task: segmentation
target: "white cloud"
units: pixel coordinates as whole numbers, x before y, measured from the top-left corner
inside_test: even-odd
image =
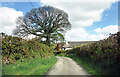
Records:
[[[109,26],[102,28],[98,28],[94,30],[96,33],[97,34],[91,34],[86,31],[85,28],[81,28],[73,29],[67,32],[66,35],[66,40],[69,41],[97,41],[105,38],[109,36],[110,33],[113,34],[118,32],[118,25],[109,25]]]
[[[15,22],[17,17],[22,16],[23,16],[23,12],[19,11],[14,10],[16,9],[5,7],[0,7],[0,32],[4,32],[8,34],[12,34],[12,30],[14,29],[16,25],[15,24],[17,23]]]
[[[24,39],[28,40],[36,37],[35,35],[31,34],[29,35],[24,37]]]
[[[118,32],[118,25],[111,25],[107,26],[103,28],[98,28],[94,30],[96,32],[101,35],[108,36],[110,33],[113,34]]]
[[[108,16],[108,14],[104,15],[107,16]]]
[[[110,9],[111,4],[117,0],[91,0],[89,3],[89,0],[68,0],[70,1],[62,0],[41,0],[42,5],[50,5],[63,10],[68,13],[69,17],[69,19],[72,25],[72,29],[66,33],[66,37],[65,35],[66,40],[71,41],[77,41],[75,40],[79,41],[82,40],[80,41],[91,40],[98,40],[103,38],[107,36],[107,32],[108,33],[110,32],[104,31],[108,29],[108,27],[95,29],[95,30],[97,33],[97,35],[93,34],[89,34],[85,29],[84,27],[88,27],[93,25],[94,22],[99,21],[101,20],[102,14],[106,9]],[[19,11],[17,11],[14,9],[6,7],[0,7],[0,32],[4,32],[8,34],[11,34],[13,29],[15,28],[15,20],[18,16],[22,16],[23,14],[23,12]],[[112,30],[114,31],[110,30],[109,31],[113,32],[117,29]],[[35,37],[32,35],[30,35],[30,37]]]
[[[99,39],[102,39],[108,37],[110,33],[113,34],[118,32],[118,25],[111,25],[107,26],[103,28],[98,28],[93,31],[97,32],[97,37],[98,35]]]
[[[85,29],[86,28],[76,28],[78,29],[73,29],[67,32],[66,35],[66,40],[69,41],[98,41],[100,39],[98,35],[93,34],[89,34]]]
[[[9,35],[11,35],[13,30],[14,28],[15,30],[15,26],[5,26],[1,28],[0,29],[0,33],[3,32]]]
[[[84,27],[91,26],[94,22],[99,21],[101,20],[101,16],[104,10],[109,9],[111,5],[111,2],[90,2],[92,3],[88,2],[78,2],[80,1],[76,2],[77,1],[72,2],[66,1],[64,3],[64,0],[54,0],[56,1],[52,0],[41,0],[41,3],[44,5],[50,5],[58,8],[63,10],[68,13],[71,24],[72,22],[72,27],[75,28],[80,27]]]
[[[69,17],[69,19],[72,25],[72,29],[71,30],[67,32],[65,37],[67,41],[81,41],[85,40],[83,41],[88,40],[99,40],[105,38],[107,35],[104,34],[107,34],[107,32],[104,33],[99,35],[98,31],[97,34],[98,35],[93,34],[89,34],[85,29],[85,27],[87,27],[92,26],[94,22],[99,21],[101,21],[102,15],[102,14],[106,9],[110,9],[112,3],[118,1],[116,0],[68,0],[70,1],[62,0],[41,0],[42,5],[48,5],[53,6],[62,10],[63,10],[68,13]],[[96,28],[95,32],[97,30]],[[114,31],[113,29],[112,33]],[[104,28],[107,29],[109,28]],[[99,28],[98,29],[99,31]]]
[[[72,41],[81,40],[79,39],[84,40],[85,40],[88,35],[88,34],[85,30],[84,28],[76,28],[78,29],[73,29],[67,32],[66,35],[66,40]]]

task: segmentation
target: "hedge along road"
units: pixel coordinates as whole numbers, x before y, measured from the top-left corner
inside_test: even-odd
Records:
[[[74,61],[70,58],[66,57],[57,57],[58,59],[56,63],[46,74],[47,75],[90,75],[88,72],[79,65]]]

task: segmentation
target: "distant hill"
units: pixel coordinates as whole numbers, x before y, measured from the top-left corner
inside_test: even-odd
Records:
[[[85,44],[97,42],[98,41],[68,41],[69,44],[73,46],[80,46],[81,44]]]

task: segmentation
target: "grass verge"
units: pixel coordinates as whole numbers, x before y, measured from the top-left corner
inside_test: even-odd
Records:
[[[14,64],[6,65],[3,66],[2,74],[5,75],[44,75],[48,70],[49,69],[53,66],[54,66],[55,62],[56,64],[57,58],[54,56],[50,56],[52,57],[41,58],[33,59],[32,61],[32,59],[28,62],[27,60],[18,64]]]
[[[65,56],[71,58],[81,65],[82,67],[86,69],[86,72],[87,70],[90,74],[95,76],[98,77],[101,75],[107,75],[107,72],[109,72],[109,70],[103,70],[103,69],[98,67],[96,63],[96,65],[92,62],[86,59],[87,58],[78,57],[75,55],[71,55],[69,56]]]
[[[97,67],[91,62],[88,60],[84,58],[77,57],[75,54],[67,56],[63,53],[59,53],[61,54],[57,54],[56,56],[67,57],[71,58],[72,59],[82,66],[82,67],[92,75],[101,75],[101,70]]]
[[[79,58],[74,55],[70,56],[66,56],[72,58],[74,60],[78,63],[84,68],[91,74],[94,75],[98,75],[98,74],[95,69],[95,68],[92,63],[91,63],[85,59],[83,58]]]

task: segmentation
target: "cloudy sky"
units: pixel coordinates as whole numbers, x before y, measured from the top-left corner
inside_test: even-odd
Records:
[[[72,26],[71,30],[67,31],[67,32],[65,35],[65,39],[68,41],[96,41],[108,37],[110,33],[116,33],[118,30],[118,1],[116,0],[99,0],[101,1],[93,0],[67,0],[69,1],[61,0],[36,0],[36,2],[32,0],[24,0],[24,3],[23,0],[16,0],[19,2],[15,2],[15,0],[9,1],[11,0],[6,0],[6,2],[3,0],[2,1],[2,3],[0,3],[0,32],[4,32],[10,35],[12,35],[12,31],[15,27],[15,21],[17,17],[22,16],[23,16],[33,8],[33,7],[34,6],[35,8],[43,6],[48,5],[58,8],[65,11],[69,16],[69,21],[71,22]],[[32,2],[33,6],[32,5],[27,1],[31,1]]]

